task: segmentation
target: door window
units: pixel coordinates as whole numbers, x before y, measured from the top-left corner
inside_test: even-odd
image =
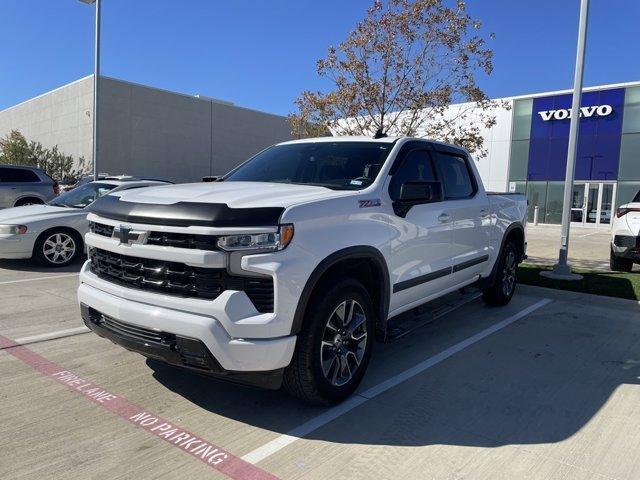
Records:
[[[601,204],[600,217],[600,224],[610,224],[611,220],[612,209],[613,191],[613,184],[603,184],[603,188]]]
[[[36,173],[30,170],[15,168],[0,168],[0,181],[4,183],[18,183],[39,182],[40,180]]]
[[[583,223],[583,214],[585,195],[585,184],[575,184],[573,188],[572,196],[571,213],[571,221],[576,222]]]
[[[586,206],[586,216],[585,221],[588,223],[596,223],[598,218],[597,216],[598,210],[598,204],[597,206],[599,191],[599,184],[593,184],[589,183],[588,192]]]
[[[465,159],[461,157],[441,152],[435,152],[436,164],[444,189],[445,198],[452,199],[468,198],[475,193],[475,186]]]
[[[391,199],[395,201],[400,198],[400,191],[403,183],[408,182],[428,182],[437,180],[428,150],[411,150],[404,158],[400,167],[392,177],[389,188],[389,192]]]

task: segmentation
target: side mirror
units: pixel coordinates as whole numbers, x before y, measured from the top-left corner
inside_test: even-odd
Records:
[[[436,181],[431,181],[427,182],[404,182],[401,186],[399,199],[393,203],[394,210],[396,214],[402,217],[406,216],[411,207],[415,205],[439,202],[443,200],[443,192],[441,183]]]
[[[412,203],[416,204],[437,202],[443,199],[441,184],[440,182],[431,181],[429,182],[405,182],[401,187],[399,201],[403,203]]]

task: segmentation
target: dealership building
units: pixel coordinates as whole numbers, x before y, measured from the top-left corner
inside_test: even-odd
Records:
[[[529,201],[529,221],[532,221],[537,206],[539,223],[557,224],[561,222],[572,96],[571,91],[558,91],[502,99],[512,108],[496,110],[496,125],[483,133],[488,155],[478,160],[477,165],[488,189],[526,193]],[[611,216],[616,206],[630,201],[640,189],[640,82],[607,85],[584,89],[581,101],[581,114],[571,211],[571,219],[574,224],[607,228],[611,225]]]
[[[236,106],[232,103],[197,95],[187,95],[107,77],[101,77],[99,101],[98,168],[100,172],[158,177],[178,182],[199,181],[203,176],[223,174],[265,147],[291,138],[289,121],[286,117]],[[91,161],[93,146],[92,118],[93,104],[93,76],[88,76],[4,110],[0,111],[0,138],[12,130],[18,130],[29,140],[38,141],[48,148],[57,145],[62,153]]]

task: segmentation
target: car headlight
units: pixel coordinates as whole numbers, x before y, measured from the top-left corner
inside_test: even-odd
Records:
[[[280,225],[277,232],[267,233],[245,234],[240,234],[224,236],[219,237],[217,241],[218,247],[226,251],[251,250],[278,251],[284,249],[291,241],[293,237],[294,229],[292,224]]]
[[[23,225],[0,225],[0,234],[26,234],[28,229],[27,226]]]

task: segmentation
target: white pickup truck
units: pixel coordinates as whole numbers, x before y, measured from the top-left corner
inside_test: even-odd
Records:
[[[103,197],[90,208],[90,231],[85,238],[90,258],[82,267],[78,296],[84,321],[93,331],[128,349],[168,363],[237,382],[287,390],[308,402],[327,405],[344,399],[356,389],[368,365],[375,339],[384,336],[393,317],[470,284],[478,284],[488,305],[503,305],[510,301],[515,289],[517,264],[525,257],[525,222],[527,203],[524,196],[486,193],[469,153],[457,147],[423,139],[403,138],[330,137],[286,142],[267,148],[214,183],[188,184],[134,190]]]

